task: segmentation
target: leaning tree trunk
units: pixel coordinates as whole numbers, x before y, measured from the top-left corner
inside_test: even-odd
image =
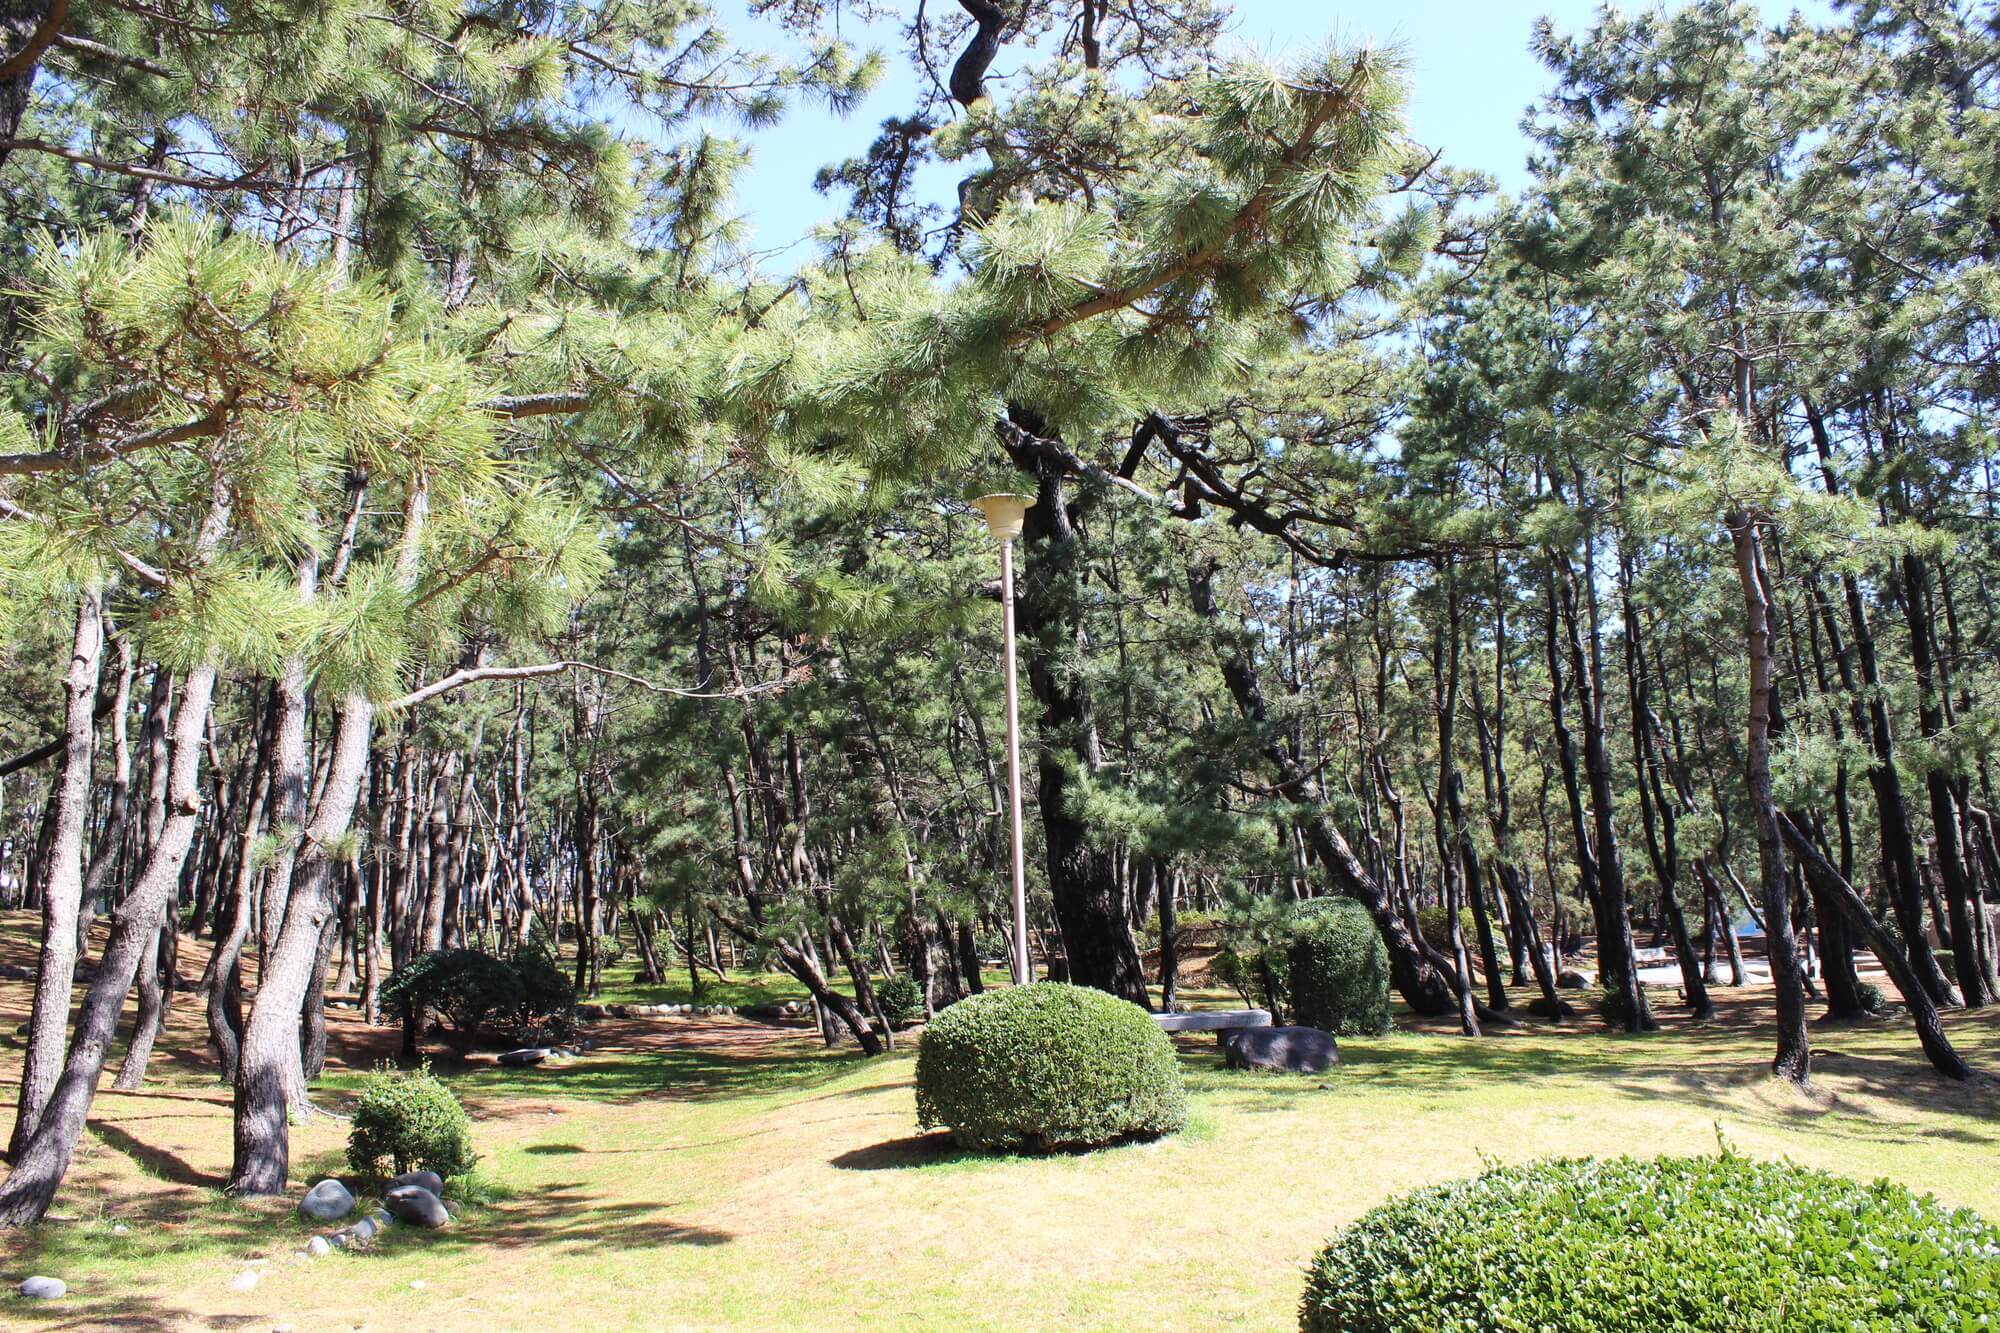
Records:
[[[1777,817],[1777,827],[1792,848],[1806,874],[1843,911],[1850,926],[1876,954],[1908,1006],[1923,1049],[1934,1067],[1945,1076],[1961,1080],[1970,1077],[1972,1070],[1950,1044],[1935,1006],[1919,974],[1860,896],[1795,823],[1781,813]]]
[[[1262,752],[1277,771],[1280,788],[1295,809],[1297,825],[1327,873],[1334,892],[1362,903],[1373,916],[1389,956],[1392,984],[1417,1013],[1436,1017],[1459,1009],[1456,988],[1426,956],[1387,892],[1371,877],[1327,813],[1318,779],[1302,767],[1268,730],[1266,710],[1256,669],[1249,656],[1241,633],[1217,633],[1224,679],[1242,714],[1263,733]],[[1195,612],[1214,623],[1221,619],[1213,591],[1213,564],[1191,566],[1188,581]]]
[[[202,666],[189,673],[175,720],[166,816],[134,885],[113,915],[108,943],[79,1014],[69,1056],[32,1137],[16,1157],[13,1170],[0,1190],[0,1226],[21,1226],[39,1220],[52,1201],[80,1137],[110,1049],[117,1017],[173,892],[196,827],[200,806],[198,781],[203,739],[215,681],[215,667]]]
[[[161,961],[166,939],[165,921],[156,930],[146,955],[142,960],[136,977],[137,1003],[131,1035],[123,1062],[111,1085],[117,1091],[135,1091],[143,1085],[147,1067],[165,1015]]]
[[[1769,751],[1774,711],[1769,600],[1765,596],[1760,543],[1755,518],[1736,510],[1727,520],[1746,611],[1745,637],[1749,672],[1745,779],[1755,822],[1763,896],[1767,953],[1776,995],[1778,1043],[1772,1072],[1800,1086],[1810,1082],[1810,1048],[1806,1022],[1804,983],[1792,930],[1786,868],[1773,793]]]
[[[77,923],[83,887],[83,832],[88,812],[94,737],[93,703],[103,652],[101,592],[91,587],[80,594],[71,654],[63,682],[65,700],[62,760],[50,797],[51,811],[49,854],[45,863],[41,899],[43,921],[39,962],[10,1154],[17,1162],[34,1134],[61,1072],[77,954]]]
[[[374,706],[359,693],[347,696],[337,716],[327,778],[294,868],[285,913],[272,954],[261,966],[257,994],[245,1026],[235,1088],[234,1157],[228,1190],[244,1197],[284,1192],[290,1167],[287,1110],[292,1101],[291,1072],[302,1068],[300,1019],[320,951],[323,928],[334,907],[330,890],[339,847],[350,827],[366,768]]]

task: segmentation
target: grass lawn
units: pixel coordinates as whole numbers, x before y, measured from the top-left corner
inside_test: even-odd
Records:
[[[1394,1192],[1505,1162],[1551,1155],[1714,1151],[1719,1130],[1740,1151],[1905,1183],[2000,1218],[2000,1112],[1993,1082],[1949,1087],[1929,1074],[1901,1023],[1817,1031],[1816,1091],[1800,1097],[1765,1077],[1769,1041],[1754,1029],[1761,993],[1734,996],[1718,1026],[1636,1037],[1540,1029],[1478,1041],[1422,1031],[1343,1042],[1340,1069],[1316,1078],[1226,1073],[1206,1038],[1183,1045],[1195,1124],[1180,1137],[1075,1156],[982,1160],[915,1133],[910,1050],[872,1061],[819,1049],[809,1033],[724,1019],[662,1019],[598,1024],[599,1048],[568,1068],[508,1072],[483,1061],[442,1067],[475,1115],[484,1203],[442,1234],[397,1233],[376,1251],[306,1260],[290,1204],[228,1202],[215,1189],[228,1164],[228,1094],[214,1083],[191,998],[182,997],[147,1092],[100,1095],[80,1160],[49,1224],[0,1243],[7,1288],[33,1271],[64,1277],[72,1295],[49,1306],[0,1297],[0,1319],[85,1327],[126,1319],[148,1327],[446,1328],[809,1327],[1289,1327],[1305,1261],[1333,1229]],[[318,1098],[335,1108],[395,1035],[341,1018],[334,1034],[338,1064]],[[336,1166],[345,1126],[328,1117],[295,1130],[295,1177]],[[0,982],[1,1079],[11,1103],[28,984]],[[1952,1035],[1977,1066],[2000,1071],[2000,1014],[1953,1018]],[[264,1273],[251,1291],[231,1288],[247,1269]]]

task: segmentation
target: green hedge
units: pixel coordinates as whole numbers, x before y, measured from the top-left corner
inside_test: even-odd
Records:
[[[1562,1160],[1494,1169],[1476,1177],[1414,1192],[1374,1209],[1338,1234],[1311,1265],[1299,1323],[1308,1333],[1404,1330],[1691,1330],[1814,1329],[1874,1330],[1991,1328],[2000,1322],[2000,1231],[1967,1210],[1952,1211],[1888,1182],[1865,1185],[1786,1163],[1762,1163],[1727,1155],[1701,1158]]]
[[[1148,1136],[1176,1132],[1186,1124],[1186,1102],[1178,1059],[1168,1038],[1140,1006],[1096,990],[1049,981],[970,996],[941,1011],[927,1028],[919,1046],[916,1074],[919,1121],[924,1129],[948,1128],[959,1144],[978,1149],[1089,1147],[1129,1136]]]
[[[1372,916],[1362,904],[1343,898],[1320,898],[1301,904],[1289,930],[1287,950],[1291,1021],[1339,1035],[1377,1035],[1390,1030],[1390,977],[1387,951]]]

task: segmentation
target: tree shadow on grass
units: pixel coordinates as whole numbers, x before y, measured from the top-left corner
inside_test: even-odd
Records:
[[[48,1306],[46,1320],[36,1319],[37,1327],[59,1330],[93,1330],[112,1329],[168,1332],[189,1328],[222,1329],[270,1327],[272,1318],[268,1314],[252,1315],[203,1314],[151,1305],[140,1311],[129,1300],[103,1299],[79,1302],[72,1296]],[[43,1310],[31,1308],[37,1303],[16,1300],[11,1314],[26,1318],[42,1314]]]
[[[178,1184],[196,1187],[217,1187],[224,1183],[224,1177],[197,1170],[184,1159],[164,1149],[147,1144],[124,1128],[98,1119],[87,1121],[89,1130],[108,1146],[130,1157],[148,1174]]]
[[[470,1210],[446,1228],[430,1232],[401,1226],[390,1229],[385,1242],[372,1253],[386,1254],[421,1248],[447,1255],[470,1247],[531,1250],[538,1256],[561,1250],[633,1251],[671,1245],[713,1247],[734,1242],[735,1233],[679,1221],[663,1214],[667,1203],[607,1203],[587,1191],[583,1181],[569,1181],[536,1188],[532,1196],[507,1204]]]
[[[474,1109],[498,1108],[523,1097],[548,1097],[612,1103],[632,1099],[702,1102],[741,1096],[809,1090],[834,1081],[860,1067],[860,1055],[809,1055],[793,1052],[747,1053],[678,1047],[631,1052],[595,1052],[564,1065],[518,1070],[489,1065],[433,1066]]]
[[[902,1170],[960,1162],[992,1160],[994,1156],[959,1147],[945,1131],[894,1139],[841,1153],[831,1159],[831,1165],[841,1170],[860,1171]]]

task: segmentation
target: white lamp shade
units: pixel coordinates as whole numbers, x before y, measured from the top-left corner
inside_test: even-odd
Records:
[[[1022,532],[1026,510],[1036,502],[1033,496],[1010,493],[997,493],[979,497],[971,503],[982,512],[992,537],[1002,541],[1009,541],[1019,538]]]

